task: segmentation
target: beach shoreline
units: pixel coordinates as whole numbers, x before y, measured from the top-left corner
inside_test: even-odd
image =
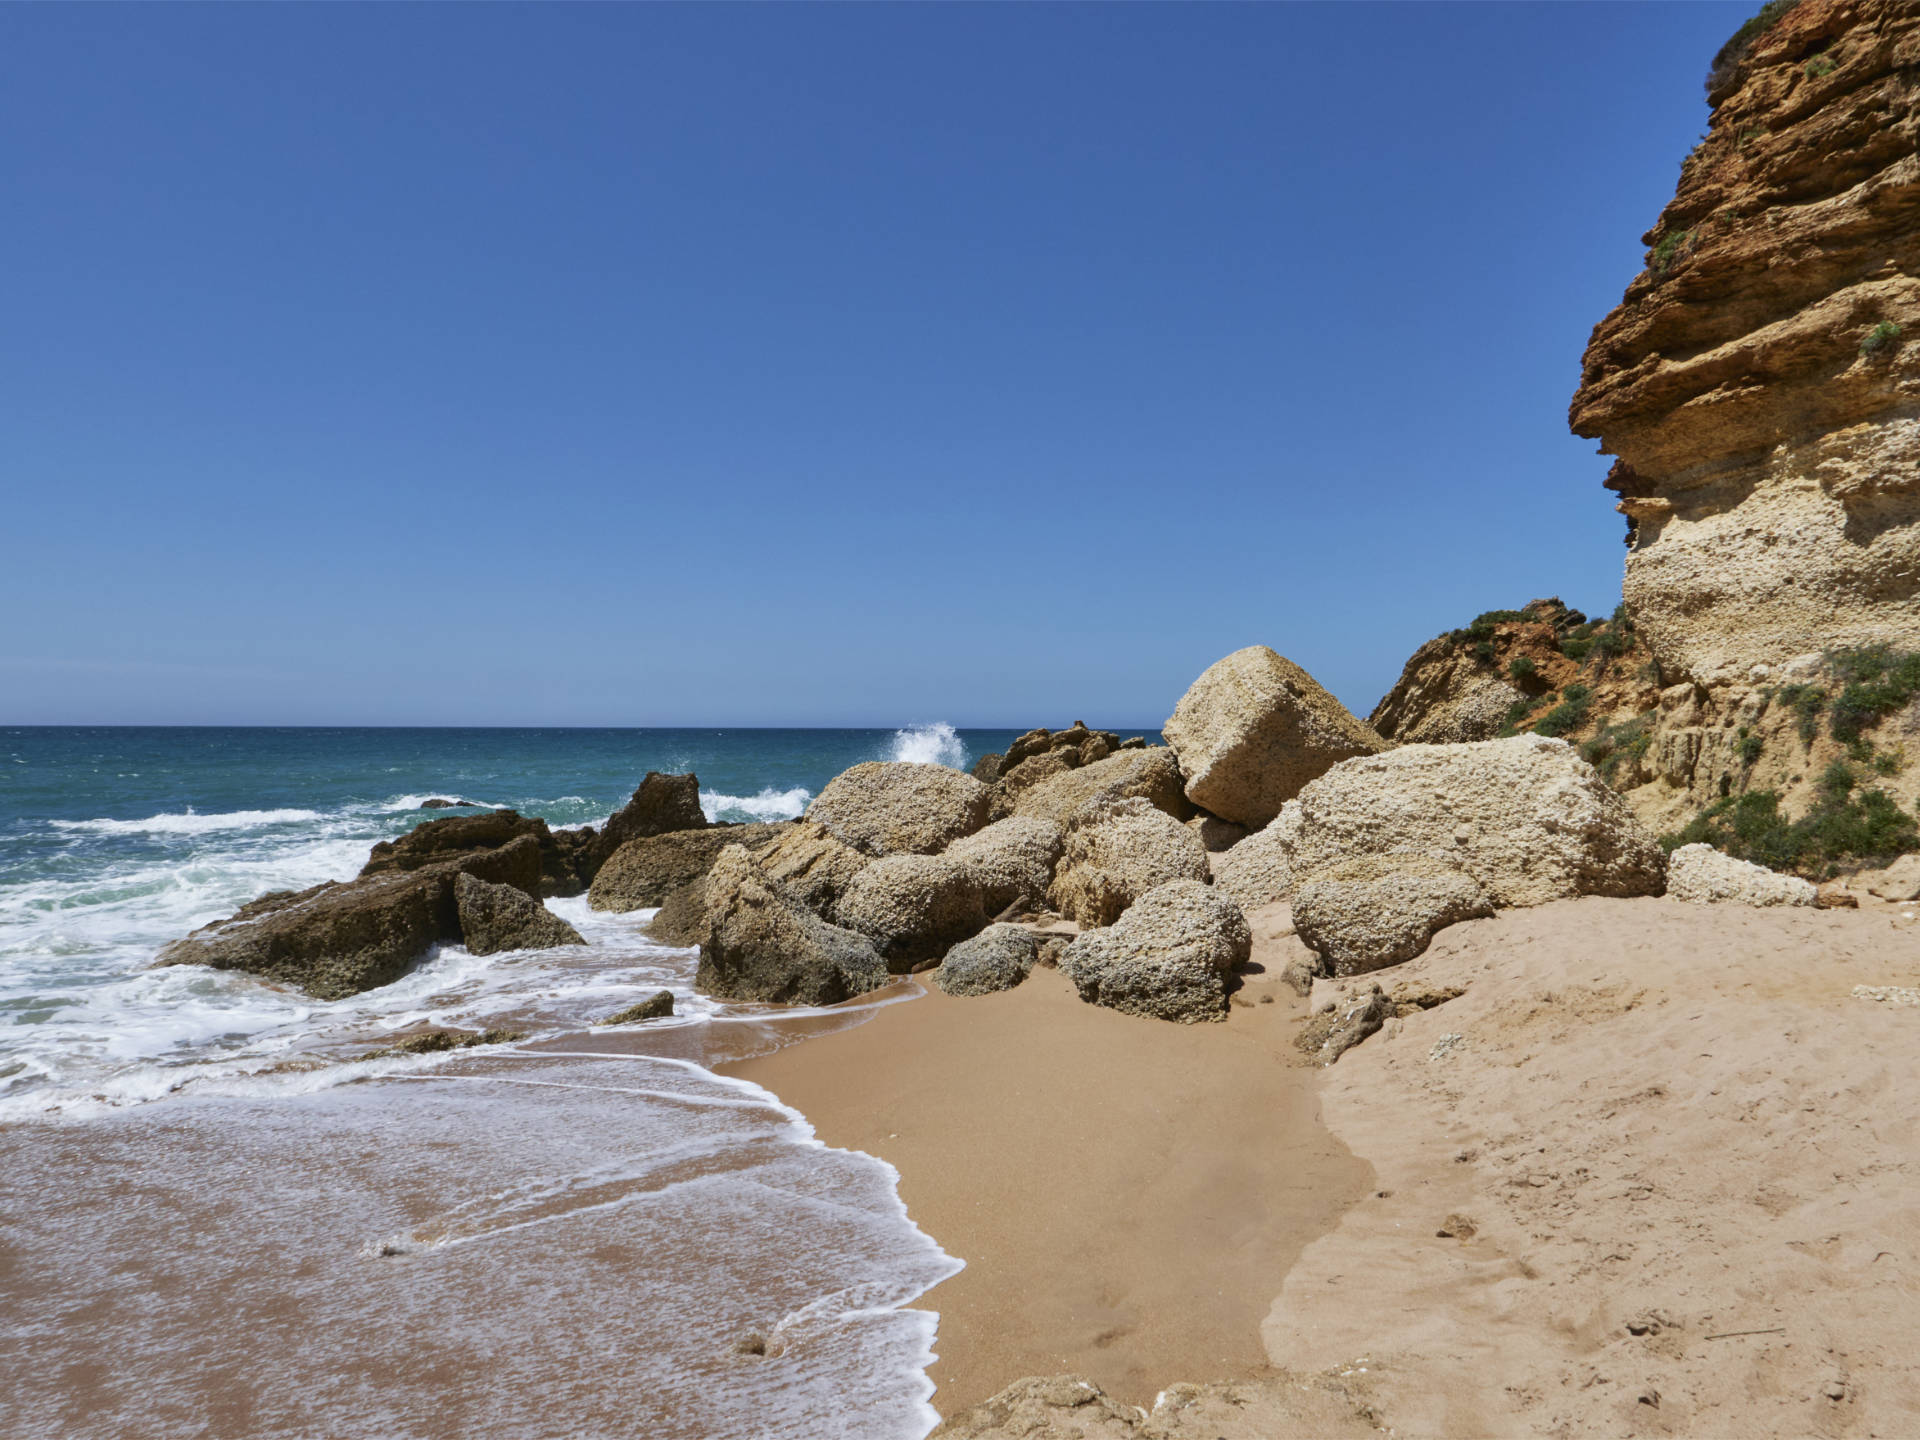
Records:
[[[939,1314],[934,1407],[949,1417],[1022,1375],[1074,1371],[1143,1408],[1171,1382],[1235,1378],[1265,1367],[1259,1328],[1296,1257],[1371,1188],[1371,1172],[1319,1123],[1314,1073],[1292,1046],[1304,1003],[1279,980],[1291,937],[1256,928],[1260,946],[1224,1024],[1170,1025],[1083,1004],[1063,974],[1042,967],[1014,991],[955,999],[928,985],[921,1000],[888,1007],[863,1024],[719,1070],[761,1085],[801,1112],[826,1145],[869,1152],[895,1166],[910,1218],[967,1267],[914,1303]]]

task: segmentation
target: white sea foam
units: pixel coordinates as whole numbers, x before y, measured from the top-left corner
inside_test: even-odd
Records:
[[[893,761],[936,764],[958,769],[965,769],[968,757],[966,749],[952,725],[942,722],[913,726],[897,731],[893,737],[888,758]]]
[[[778,791],[769,786],[753,796],[741,797],[714,791],[701,790],[699,798],[702,811],[710,822],[725,819],[740,820],[773,821],[799,818],[812,798],[812,791],[801,787]]]
[[[190,809],[181,814],[161,814],[138,820],[94,819],[76,821],[54,820],[49,823],[57,830],[117,834],[151,833],[156,834],[199,834],[227,830],[242,830],[317,820],[322,818],[318,811],[299,809],[250,810],[199,815]]]

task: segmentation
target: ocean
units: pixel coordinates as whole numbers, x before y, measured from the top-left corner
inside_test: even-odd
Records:
[[[825,1013],[719,1003],[691,990],[696,953],[653,945],[638,932],[650,913],[596,915],[583,897],[549,902],[590,944],[483,958],[445,945],[395,985],[325,1003],[237,974],[149,966],[161,945],[267,891],[351,878],[372,845],[430,817],[429,797],[516,808],[559,826],[601,822],[650,769],[697,772],[710,819],[789,819],[837,772],[864,759],[913,759],[963,767],[1018,733],[931,726],[890,730],[0,729],[0,1184],[12,1233],[0,1247],[0,1431],[12,1436],[546,1435],[914,1437],[929,1429],[935,1317],[910,1303],[961,1266],[907,1216],[884,1161],[819,1145],[801,1114],[713,1067],[902,1002],[899,989]],[[425,1024],[521,1030],[518,1043],[447,1055],[365,1058],[395,1032]],[[664,987],[677,997],[673,1021],[595,1032],[594,1021]]]

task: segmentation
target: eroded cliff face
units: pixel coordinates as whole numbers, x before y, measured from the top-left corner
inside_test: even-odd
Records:
[[[1630,526],[1624,598],[1666,679],[1715,687],[1765,678],[1754,670],[1833,648],[1881,643],[1920,649],[1920,136],[1920,0],[1802,0],[1751,42],[1741,60],[1716,73],[1710,133],[1684,165],[1677,193],[1647,236],[1648,266],[1593,334],[1569,417],[1573,430],[1619,458],[1608,481]]]

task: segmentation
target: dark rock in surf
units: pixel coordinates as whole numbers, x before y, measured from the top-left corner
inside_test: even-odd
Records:
[[[709,824],[699,804],[699,783],[695,773],[671,774],[649,771],[626,805],[610,817],[591,845],[595,872],[628,841],[669,833],[705,829]]]
[[[663,989],[647,1000],[621,1010],[598,1023],[604,1026],[627,1024],[653,1019],[671,1017],[674,1013],[674,997],[672,991]]]
[[[542,903],[514,886],[488,883],[468,872],[455,876],[454,891],[460,927],[468,950],[476,956],[511,950],[532,950],[587,943],[571,924],[548,911]]]

